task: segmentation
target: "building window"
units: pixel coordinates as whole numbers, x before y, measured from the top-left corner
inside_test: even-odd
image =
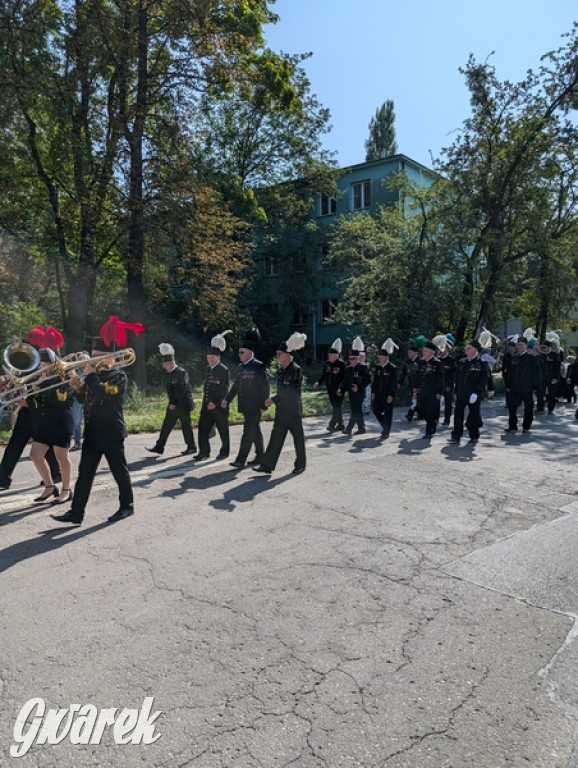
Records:
[[[371,205],[371,180],[367,180],[352,185],[352,206],[353,210],[361,210],[369,208]]]
[[[328,243],[321,246],[321,265],[322,269],[327,270],[334,269],[336,266],[336,261],[334,256],[332,255],[330,247]]]
[[[279,259],[278,255],[274,254],[268,254],[265,258],[265,272],[266,276],[275,276],[279,274]]]
[[[302,305],[296,305],[293,309],[293,326],[306,326],[307,324],[308,313],[306,308]]]
[[[336,213],[337,202],[335,198],[330,197],[325,194],[319,194],[319,205],[320,215],[323,216],[331,215]]]
[[[306,251],[304,248],[301,248],[293,254],[293,273],[301,273],[305,272],[307,264]]]
[[[337,309],[338,303],[338,298],[333,298],[331,299],[326,299],[322,300],[322,322],[325,324],[335,323],[336,321],[334,317]]]

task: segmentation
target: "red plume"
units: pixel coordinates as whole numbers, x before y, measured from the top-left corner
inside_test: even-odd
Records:
[[[41,326],[36,326],[30,331],[26,337],[26,341],[36,347],[40,348],[44,347],[45,343],[45,329]]]
[[[53,350],[59,349],[63,346],[64,342],[64,338],[61,332],[49,325],[46,329],[44,341],[44,346]]]
[[[141,333],[145,330],[144,326],[139,322],[133,323],[124,322],[116,316],[110,316],[108,321],[101,327],[99,335],[109,347],[113,342],[122,347],[126,346],[128,340],[126,331],[129,330],[133,332],[137,335]]]

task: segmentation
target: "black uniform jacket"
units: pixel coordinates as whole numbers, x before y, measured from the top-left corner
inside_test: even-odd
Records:
[[[362,398],[364,394],[364,388],[368,386],[371,382],[371,377],[369,369],[367,365],[363,363],[358,363],[354,366],[350,365],[346,367],[344,379],[340,387],[340,392],[348,391],[350,397],[357,397]],[[358,388],[356,392],[352,391],[353,384]]]
[[[223,364],[219,363],[213,367],[207,366],[205,374],[203,400],[202,407],[206,408],[209,402],[219,406],[226,397],[229,389],[230,381],[229,369]]]
[[[301,414],[301,399],[303,375],[301,367],[292,361],[287,366],[279,368],[277,375],[277,394],[271,398],[279,411],[290,411]]]
[[[546,355],[540,353],[536,355],[537,377],[539,385],[545,386],[547,382],[548,378],[547,362]]]
[[[27,398],[28,406],[33,415],[32,424],[32,436],[35,441],[47,444],[65,445],[73,431],[72,405],[73,399],[73,391],[65,382],[61,386],[47,389]],[[55,384],[60,381],[59,377],[51,377],[45,380],[46,385]]]
[[[240,413],[254,412],[266,409],[265,401],[269,396],[269,384],[267,379],[265,365],[260,361],[253,357],[247,363],[239,365],[232,387],[225,399],[230,403],[234,397],[238,396],[238,409]]]
[[[194,409],[194,404],[189,376],[186,370],[178,366],[167,374],[166,385],[166,391],[170,405],[179,407],[189,411]]]
[[[517,353],[511,354],[507,351],[503,354],[502,365],[502,378],[503,378],[505,387],[509,390],[510,384],[509,385],[510,380],[512,362]]]
[[[443,394],[444,388],[444,369],[439,359],[433,357],[426,361],[424,358],[420,358],[417,378],[415,388],[419,390],[422,395],[435,394]]]
[[[419,362],[419,356],[412,360],[408,357],[405,362],[399,379],[399,383],[402,384],[407,376],[408,382],[409,389],[414,389],[416,386],[416,382],[418,378]]]
[[[572,387],[578,385],[578,360],[577,360],[569,366],[566,375],[567,379],[569,380]]]
[[[325,362],[321,375],[317,381],[318,385],[326,384],[328,392],[335,393],[342,382],[345,375],[346,365],[342,359],[337,359],[333,364],[329,360]]]
[[[517,354],[513,356],[509,367],[506,385],[512,392],[521,393],[525,393],[532,392],[539,384],[539,371],[537,361],[535,356],[527,352],[521,355]]]
[[[91,373],[87,375],[83,386],[76,394],[77,399],[85,404],[85,426],[84,435],[85,439],[89,438],[96,442],[106,444],[109,440],[124,439],[127,435],[123,412],[123,401],[127,386],[127,377],[122,370],[112,368],[102,370],[97,373]]]
[[[441,363],[444,371],[445,388],[449,389],[453,388],[455,382],[456,368],[457,360],[449,353],[446,357],[438,357]]]
[[[559,381],[561,377],[561,359],[560,352],[556,350],[551,350],[546,356],[546,381],[549,385],[553,380]]]
[[[384,402],[390,396],[394,397],[397,391],[398,386],[397,373],[397,367],[388,361],[385,365],[377,365],[374,370],[372,386],[371,390],[375,397],[375,401]]]
[[[459,401],[467,401],[472,394],[476,394],[481,399],[487,385],[488,369],[488,364],[477,355],[473,359],[463,358],[458,361],[456,372],[456,396]]]

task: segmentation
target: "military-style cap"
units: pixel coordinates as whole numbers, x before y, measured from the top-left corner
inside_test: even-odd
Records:
[[[173,347],[168,343],[162,343],[158,346],[161,357],[162,363],[174,361],[175,359],[175,351]]]

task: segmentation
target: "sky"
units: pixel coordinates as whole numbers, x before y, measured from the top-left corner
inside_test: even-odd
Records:
[[[332,131],[322,138],[324,148],[335,152],[339,167],[364,162],[370,121],[379,106],[388,99],[394,100],[396,137],[399,152],[426,166],[453,142],[456,133],[470,113],[469,96],[463,75],[459,71],[466,63],[471,52],[482,63],[489,55],[499,80],[520,81],[529,69],[538,69],[542,55],[563,45],[562,35],[571,31],[573,22],[578,19],[578,3],[573,0],[412,0],[278,0],[269,7],[281,18],[277,24],[265,26],[266,46],[277,52],[314,54],[303,65],[311,83],[311,89],[322,105],[330,110]]]

